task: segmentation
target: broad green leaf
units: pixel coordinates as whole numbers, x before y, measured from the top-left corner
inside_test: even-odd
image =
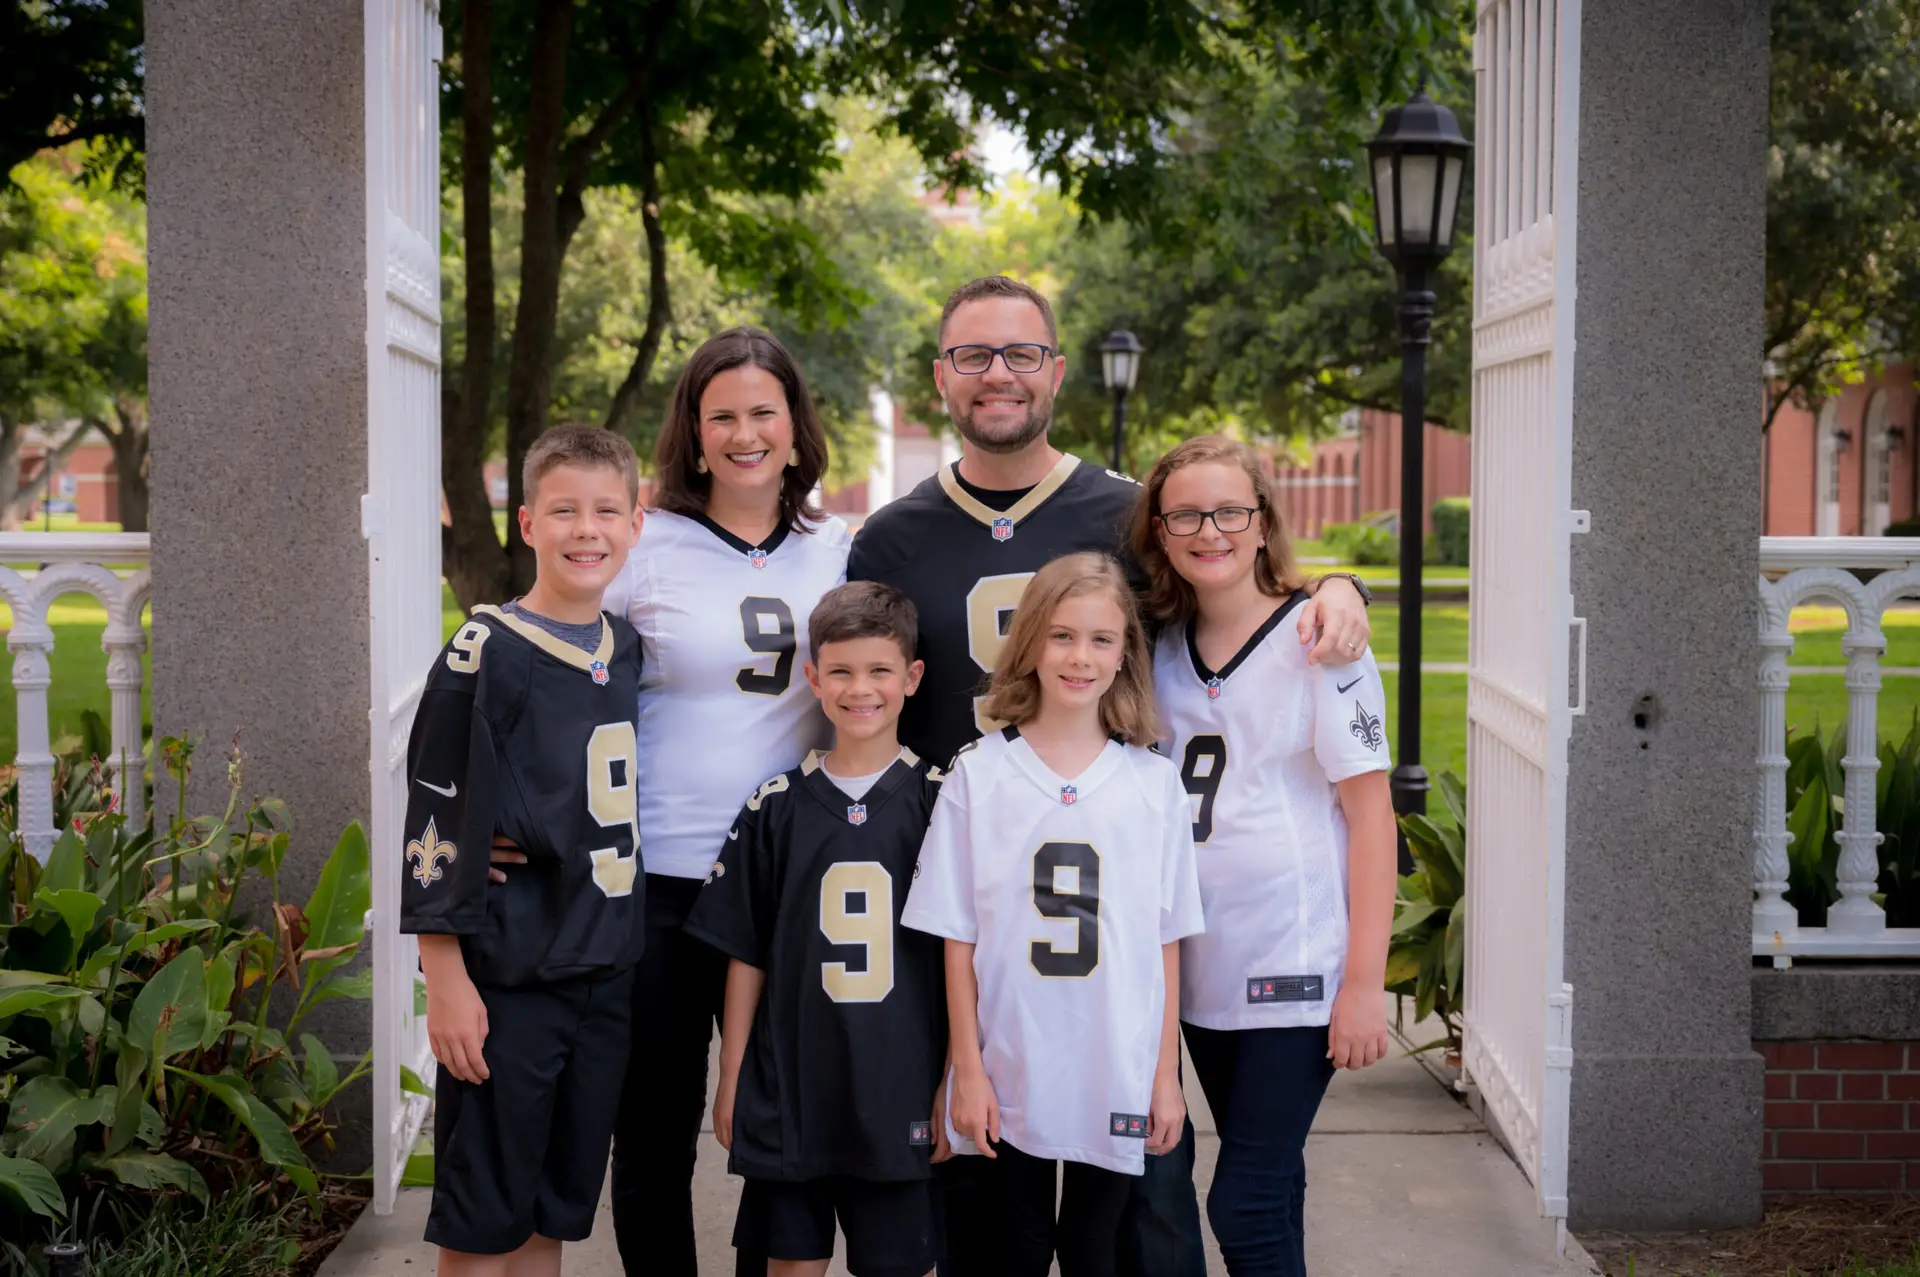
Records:
[[[102,1171],[112,1175],[120,1182],[129,1186],[154,1191],[172,1188],[184,1191],[203,1204],[209,1200],[208,1187],[199,1172],[191,1165],[166,1154],[141,1151],[127,1151],[88,1160],[88,1169]]]
[[[210,1047],[231,1020],[230,1008],[236,980],[235,956],[230,948],[214,956],[207,964],[206,983],[208,1017],[207,1029],[202,1038],[202,1047]]]
[[[315,1107],[324,1105],[339,1086],[338,1068],[331,1054],[317,1037],[310,1033],[301,1035],[300,1040],[303,1052],[302,1069],[302,1083],[307,1095]]]
[[[424,1082],[412,1068],[403,1064],[399,1066],[401,1088],[402,1092],[419,1095],[431,1099],[435,1096],[433,1089]]]
[[[328,999],[342,997],[363,1001],[371,998],[373,993],[373,972],[371,967],[367,967],[354,974],[333,974],[316,990],[309,1002],[308,1009]]]
[[[54,889],[43,887],[34,896],[35,901],[55,910],[66,924],[69,934],[77,944],[85,940],[91,931],[93,922],[103,906],[102,899],[90,892],[78,889]]]
[[[368,840],[357,820],[344,829],[304,909],[311,929],[304,946],[310,950],[327,950],[355,944],[364,933],[366,914],[371,904],[371,883]],[[352,960],[353,953],[346,952],[306,964],[304,984],[310,990],[332,970]]]
[[[1441,771],[1436,780],[1436,787],[1456,825],[1462,830],[1467,829],[1467,795],[1465,787],[1457,776],[1451,770]]]
[[[1465,898],[1453,910],[1445,935],[1444,950],[1445,1005],[1451,1011],[1462,1007],[1462,982],[1464,963],[1464,948],[1467,924]]]
[[[129,959],[143,950],[192,934],[217,927],[218,923],[210,919],[191,919],[167,923],[140,931],[121,945],[106,946],[92,953],[76,978],[77,983],[88,986],[95,984],[103,972],[117,961]]]
[[[35,1214],[48,1218],[65,1219],[67,1215],[66,1205],[58,1184],[53,1175],[39,1163],[23,1158],[0,1156],[0,1188]]]
[[[432,1187],[434,1183],[435,1165],[435,1155],[430,1152],[412,1154],[407,1160],[401,1179],[401,1187]]]
[[[9,1133],[20,1137],[13,1144],[14,1153],[59,1168],[67,1163],[77,1128],[106,1121],[111,1112],[115,1093],[113,1087],[102,1087],[98,1093],[84,1093],[67,1078],[45,1075],[28,1080],[11,1096],[7,1126]]]
[[[197,1048],[202,1040],[207,1019],[206,962],[201,950],[190,948],[184,950],[149,980],[136,999],[128,1019],[127,1032],[132,1041],[160,1062],[177,1053]]]
[[[69,828],[56,840],[40,878],[40,889],[46,891],[79,890],[86,886],[85,844]]]
[[[1422,903],[1401,905],[1389,934],[1397,936],[1411,931],[1440,911],[1437,906]]]
[[[1421,967],[1416,990],[1416,1021],[1425,1019],[1433,1011],[1444,972],[1444,946],[1439,943],[1429,943],[1421,953]]]
[[[0,1023],[11,1017],[52,1003],[71,1001],[81,996],[80,991],[69,987],[56,987],[41,986],[11,989],[0,993]]]
[[[128,1147],[139,1134],[142,1124],[142,1111],[149,1093],[148,1057],[140,1048],[129,1042],[123,1042],[116,1060],[116,1102],[110,1115],[105,1145],[105,1154],[114,1155]]]
[[[263,1101],[253,1094],[242,1079],[232,1074],[202,1074],[168,1065],[168,1071],[193,1082],[221,1100],[253,1136],[265,1161],[281,1170],[301,1189],[310,1194],[317,1192],[317,1180],[305,1157],[284,1121]]]
[[[1387,959],[1384,983],[1386,990],[1412,992],[1411,984],[1418,979],[1421,963],[1421,950],[1413,948],[1399,948],[1390,951]]]

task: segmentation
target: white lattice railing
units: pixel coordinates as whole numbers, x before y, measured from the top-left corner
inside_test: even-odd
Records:
[[[1877,715],[1885,642],[1880,621],[1889,606],[1900,599],[1920,599],[1920,538],[1761,537],[1760,547],[1758,683],[1761,703],[1754,858],[1753,952],[1786,967],[1794,956],[1841,957],[1920,956],[1920,929],[1888,929],[1883,908],[1873,899],[1879,872],[1876,809]],[[1792,672],[1787,660],[1794,646],[1788,620],[1795,606],[1814,600],[1833,601],[1846,611],[1847,629],[1842,641],[1848,691],[1847,742],[1842,764],[1844,786],[1837,876],[1840,898],[1830,907],[1825,927],[1802,927],[1785,895],[1789,873],[1786,797],[1786,697]],[[1877,573],[1864,583],[1855,573],[1858,568]]]
[[[108,614],[101,645],[108,658],[106,680],[111,697],[111,767],[122,810],[136,823],[142,818],[143,791],[138,779],[142,768],[142,657],[148,641],[140,619],[151,593],[149,535],[142,533],[22,533],[0,533],[0,594],[12,609],[13,625],[7,636],[16,695],[19,828],[29,853],[44,862],[55,840],[48,700],[54,635],[48,619],[51,605],[61,595],[78,592],[98,598]],[[124,575],[114,569],[125,565],[134,569]]]

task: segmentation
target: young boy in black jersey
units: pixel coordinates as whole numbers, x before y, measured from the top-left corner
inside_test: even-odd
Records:
[[[938,940],[898,924],[938,790],[939,772],[898,744],[897,719],[921,677],[914,606],[895,588],[863,581],[829,591],[811,614],[807,680],[836,730],[835,748],[765,782],[742,810],[687,921],[687,931],[730,955],[714,1131],[730,1153],[729,1170],[746,1178],[733,1240],[741,1252],[767,1255],[771,1277],[822,1277],[833,1254],[836,1217],[847,1238],[852,1277],[923,1277],[935,1260],[929,1165],[948,1156],[939,1096],[945,1061],[943,951]]]
[[[427,679],[410,738],[401,932],[418,934],[431,1044],[437,1062],[435,1189],[425,1238],[438,1246],[441,1274],[535,1277],[560,1274],[562,1243],[589,1236],[604,1175],[628,1049],[631,969],[645,941],[633,779],[640,648],[632,626],[601,614],[598,602],[634,543],[638,527],[636,457],[622,436],[593,428],[558,428],[542,434],[526,456],[520,530],[535,555],[537,576],[527,595],[501,608],[481,607],[448,643]],[[503,883],[488,884],[489,847],[497,833],[522,848],[528,863]]]

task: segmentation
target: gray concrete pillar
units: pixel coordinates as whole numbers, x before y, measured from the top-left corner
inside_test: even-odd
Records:
[[[190,805],[199,810],[224,799],[223,751],[237,730],[247,759],[246,792],[284,798],[297,824],[282,883],[284,897],[303,902],[343,826],[368,817],[368,553],[360,530],[360,496],[368,486],[363,6],[356,0],[259,0],[245,5],[149,0],[146,7],[152,413],[153,715],[155,734],[205,734]],[[311,1025],[335,1052],[357,1058],[370,1042],[367,1006],[336,998],[314,1014]]]
[[[1757,702],[1752,681],[1759,518],[1754,452],[1759,424],[1769,81],[1767,0],[1617,0],[1585,5],[1581,26],[1573,506],[1592,511],[1592,532],[1572,538],[1571,577],[1576,614],[1588,618],[1588,715],[1574,720],[1570,745],[1566,865],[1566,975],[1574,990],[1569,1204],[1573,1226],[1694,1227],[1752,1222],[1761,1213],[1762,1061],[1750,1048],[1750,832]]]

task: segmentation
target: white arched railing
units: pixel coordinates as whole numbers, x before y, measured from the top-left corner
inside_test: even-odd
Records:
[[[7,637],[16,696],[19,829],[29,853],[44,862],[55,839],[52,786],[54,766],[48,712],[54,636],[48,617],[52,603],[62,595],[77,592],[91,595],[103,605],[108,617],[101,644],[108,658],[106,678],[111,700],[111,759],[101,760],[110,767],[121,808],[134,823],[143,818],[143,790],[137,779],[142,771],[142,659],[148,640],[140,619],[151,594],[149,535],[142,533],[0,533],[0,593],[13,612],[13,625]]]
[[[1888,606],[1901,599],[1920,599],[1920,538],[1762,537],[1760,543],[1758,688],[1761,702],[1754,843],[1753,953],[1787,966],[1794,956],[1847,957],[1920,956],[1920,929],[1891,929],[1875,895],[1879,871],[1876,790],[1878,768],[1877,715],[1885,641],[1880,622]],[[1794,607],[1815,600],[1833,601],[1845,610],[1848,625],[1841,645],[1847,661],[1848,710],[1837,884],[1840,898],[1831,905],[1825,927],[1802,927],[1785,895],[1789,875],[1787,810],[1786,697],[1792,673],[1787,661],[1795,643],[1787,623]],[[1878,573],[1865,583],[1854,573],[1858,568]]]

